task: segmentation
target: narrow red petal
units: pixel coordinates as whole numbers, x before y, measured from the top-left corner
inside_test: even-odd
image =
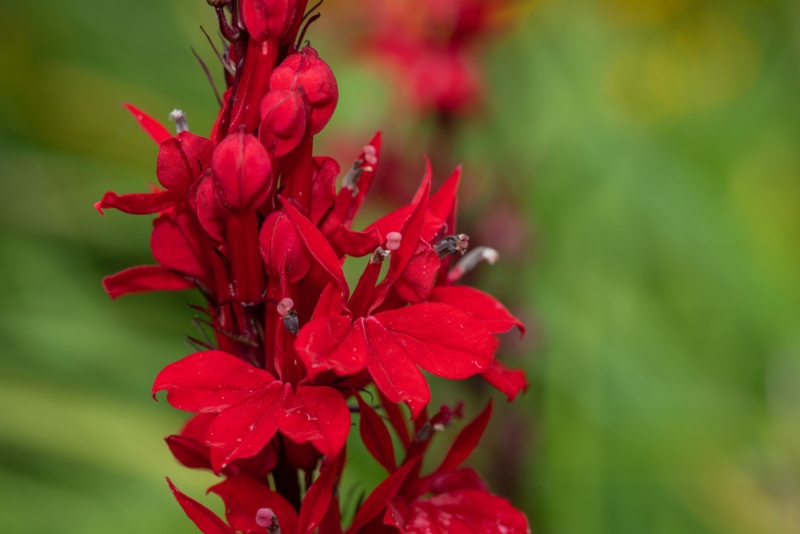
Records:
[[[429,202],[428,209],[429,213],[434,217],[442,221],[447,225],[446,230],[449,233],[455,233],[455,219],[457,200],[456,195],[461,176],[461,166],[459,165],[447,180],[431,197]]]
[[[135,266],[106,277],[102,281],[103,287],[113,300],[127,294],[154,291],[173,291],[189,289],[194,287],[194,283],[189,280],[184,276],[174,271],[157,265],[151,266]]]
[[[157,375],[152,390],[154,398],[158,391],[167,390],[167,401],[176,408],[187,411],[212,413],[222,411],[246,398],[255,392],[274,382],[274,377],[267,372],[244,362],[238,358],[222,351],[212,350],[192,354],[167,366]]]
[[[185,495],[176,488],[169,478],[166,479],[172,492],[181,507],[186,514],[203,534],[234,534],[234,530],[228,526],[225,522],[209,509],[195,500]]]
[[[418,464],[416,459],[402,466],[388,477],[375,488],[359,509],[354,518],[351,527],[346,531],[350,534],[357,532],[363,527],[384,510],[397,493],[411,470]]]
[[[123,103],[123,105],[134,117],[138,122],[142,128],[155,142],[160,144],[163,141],[173,136],[169,131],[169,130],[156,120],[131,104]]]
[[[356,393],[355,396],[359,406],[360,421],[359,426],[359,430],[362,441],[372,456],[390,473],[394,472],[397,468],[394,449],[391,437],[384,421],[370,405],[363,401],[360,394]]]
[[[295,225],[309,253],[315,258],[318,263],[334,280],[343,294],[346,301],[349,296],[349,289],[339,260],[325,237],[308,218],[303,215],[289,202],[283,198],[281,198],[285,211]]]
[[[164,190],[147,193],[138,193],[119,195],[112,191],[106,192],[101,199],[101,200],[94,204],[95,208],[102,214],[104,209],[113,208],[129,214],[150,214],[160,212],[168,209],[184,199],[184,195],[171,191]]]
[[[477,445],[482,435],[485,430],[491,416],[493,406],[491,398],[485,409],[471,422],[465,427],[461,431],[452,444],[444,460],[436,471],[437,474],[447,473],[455,470],[461,463],[467,459]]]
[[[323,463],[326,467],[321,470],[319,475],[310,487],[303,499],[300,511],[298,534],[310,534],[317,528],[324,517],[330,503],[333,487],[337,476],[338,468],[338,463],[342,460],[338,456],[337,459]]]

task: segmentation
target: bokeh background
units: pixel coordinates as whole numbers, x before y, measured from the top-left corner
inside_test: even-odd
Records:
[[[800,13],[796,0],[543,0],[517,4],[474,52],[485,72],[486,98],[480,111],[460,124],[450,151],[466,167],[461,223],[502,254],[500,264],[477,271],[471,282],[500,296],[531,328],[525,340],[504,343],[504,361],[528,370],[532,388],[512,405],[501,402],[481,456],[475,459],[494,487],[530,515],[534,532],[552,534],[800,534]],[[214,477],[177,466],[161,439],[178,429],[185,416],[148,398],[152,379],[165,364],[191,352],[180,336],[192,332],[192,293],[132,296],[112,303],[100,288],[101,276],[149,260],[147,218],[110,213],[103,219],[91,206],[106,190],[143,191],[154,178],[156,147],[119,105],[129,101],[162,118],[175,106],[186,110],[193,132],[207,134],[216,112],[215,99],[190,47],[218,71],[199,27],[214,28],[212,13],[202,0],[141,0],[130,2],[46,0],[3,4],[0,20],[0,410],[0,533],[188,533],[194,530],[170,496],[163,476],[170,475],[184,491],[219,509],[203,492]],[[308,35],[339,78],[341,102],[317,149],[348,160],[377,128],[408,159],[410,185],[418,181],[424,147],[402,152],[416,140],[414,118],[395,98],[389,78],[363,57],[352,16],[358,0],[327,0]],[[374,465],[352,453],[353,493],[374,477]],[[453,393],[467,397],[473,414],[492,393],[471,382]],[[451,162],[432,161],[438,177],[447,176]]]

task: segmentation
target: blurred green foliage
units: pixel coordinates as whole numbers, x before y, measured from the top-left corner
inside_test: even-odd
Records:
[[[478,463],[501,491],[529,514],[536,533],[800,534],[800,246],[800,7],[792,0],[564,0],[520,5],[509,27],[482,51],[489,87],[485,110],[461,131],[454,150],[465,163],[464,219],[477,228],[499,200],[518,211],[518,250],[499,250],[510,262],[482,270],[477,284],[498,294],[532,325],[532,333],[523,343],[508,343],[509,361],[531,373],[532,391],[510,406],[501,406]],[[199,499],[214,477],[177,466],[160,438],[179,429],[184,415],[148,398],[152,379],[163,365],[189,352],[180,335],[191,332],[193,294],[141,295],[111,303],[99,286],[102,275],[148,261],[149,220],[111,213],[102,219],[90,206],[105,190],[142,191],[154,180],[156,148],[118,104],[127,100],[162,118],[175,106],[186,110],[194,132],[208,133],[217,105],[190,46],[215,66],[199,25],[214,28],[212,13],[202,1],[48,2],[4,4],[0,29],[0,153],[5,188],[0,200],[0,406],[0,531],[6,533],[170,533],[194,531],[168,493],[165,475]],[[338,75],[342,99],[319,152],[346,137],[356,149],[375,129],[398,130],[387,82],[353,57],[344,32],[323,16],[309,34]],[[364,490],[356,481],[380,476],[362,453],[348,456],[357,475],[348,492]],[[332,0],[322,12],[342,7]]]

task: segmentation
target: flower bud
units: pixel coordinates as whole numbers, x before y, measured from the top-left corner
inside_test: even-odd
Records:
[[[212,159],[211,166],[220,187],[221,199],[225,206],[233,211],[241,211],[254,210],[266,200],[272,185],[272,171],[269,155],[256,137],[250,134],[242,132],[237,132],[229,135],[216,147]]]
[[[307,131],[311,112],[310,105],[301,88],[293,91],[273,90],[266,94],[260,103],[260,111],[262,120],[259,132],[260,139],[264,146],[277,157],[287,154],[298,145]]]
[[[316,51],[309,47],[305,47],[299,52],[288,56],[273,72],[270,79],[270,90],[294,91],[299,87],[303,88],[311,108],[311,118],[309,134],[313,135],[322,130],[332,116],[338,100],[338,88],[336,80],[329,66],[319,58]]]

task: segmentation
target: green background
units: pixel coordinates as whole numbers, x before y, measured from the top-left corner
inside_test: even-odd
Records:
[[[472,282],[501,296],[531,327],[526,340],[505,344],[506,360],[529,371],[531,390],[510,406],[501,401],[481,456],[474,460],[496,488],[529,514],[535,532],[555,534],[632,533],[800,534],[800,105],[800,5],[793,1],[553,0],[519,6],[507,15],[506,26],[475,50],[486,68],[487,95],[483,111],[462,126],[453,151],[466,164],[462,222],[501,251],[501,264],[482,268]],[[149,221],[113,212],[102,218],[91,207],[105,190],[143,191],[154,177],[156,148],[119,104],[129,101],[162,118],[175,106],[187,111],[193,132],[207,134],[217,107],[190,45],[214,66],[198,25],[214,28],[211,9],[201,0],[114,2],[48,0],[32,3],[4,3],[0,20],[0,351],[0,533],[162,533],[193,532],[163,481],[167,474],[186,492],[200,499],[214,477],[177,466],[161,439],[179,428],[184,415],[148,397],[153,378],[164,365],[190,352],[181,335],[192,332],[191,293],[132,296],[112,303],[100,288],[101,276],[148,261]],[[318,153],[354,154],[374,130],[385,129],[387,144],[408,142],[413,114],[398,110],[385,77],[354,54],[351,38],[360,31],[336,13],[357,9],[357,0],[329,0],[308,36],[339,77],[341,100],[334,118],[320,139]],[[439,394],[470,397],[469,414],[475,414],[490,393],[473,383]],[[353,479],[378,480],[374,462],[351,453]],[[448,164],[433,162],[438,176],[446,176]],[[408,161],[422,162],[415,148]]]

